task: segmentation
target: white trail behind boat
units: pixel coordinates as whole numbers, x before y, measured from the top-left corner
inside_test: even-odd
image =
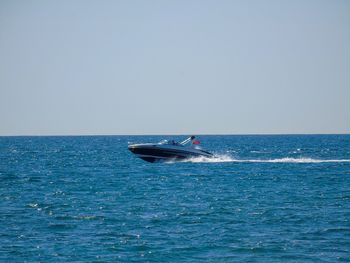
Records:
[[[295,158],[289,157],[270,159],[237,159],[231,156],[227,155],[215,155],[215,157],[211,158],[203,157],[199,157],[191,158],[187,160],[182,161],[184,162],[199,163],[220,163],[229,162],[250,163],[339,163],[350,162],[350,159],[317,159],[305,157]]]

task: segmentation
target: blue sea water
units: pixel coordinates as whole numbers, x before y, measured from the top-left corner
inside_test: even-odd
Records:
[[[179,163],[147,163],[131,154],[127,149],[128,143],[159,141],[163,138],[181,140],[184,136],[114,136],[70,137],[0,137],[0,262],[238,262],[350,262],[350,135],[317,135],[237,136],[199,136],[202,147],[218,156],[214,160],[199,158]]]

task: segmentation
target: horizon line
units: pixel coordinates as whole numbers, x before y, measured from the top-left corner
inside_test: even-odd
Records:
[[[168,133],[163,134],[159,133],[150,134],[152,133],[142,134],[131,133],[129,134],[36,134],[16,135],[0,135],[0,137],[82,137],[115,136],[188,136],[192,135],[199,136],[269,136],[273,135],[277,136],[290,135],[350,135],[350,133],[343,133],[338,133],[188,133],[184,134],[184,133],[179,134],[175,133],[174,134]]]

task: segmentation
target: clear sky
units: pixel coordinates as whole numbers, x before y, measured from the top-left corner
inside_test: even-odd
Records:
[[[343,0],[247,1],[194,1],[188,0],[158,1],[14,1],[0,0],[0,135],[151,134],[189,134],[350,133],[350,1]]]

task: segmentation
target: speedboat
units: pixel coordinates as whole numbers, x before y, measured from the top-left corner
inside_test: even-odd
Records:
[[[198,140],[195,140],[195,136],[192,136],[181,142],[176,142],[173,140],[169,141],[167,140],[163,140],[158,143],[132,144],[128,146],[129,150],[140,158],[148,162],[154,162],[175,161],[187,159],[195,157],[205,157],[210,158],[215,156],[213,154],[202,149],[198,146],[199,142]]]

